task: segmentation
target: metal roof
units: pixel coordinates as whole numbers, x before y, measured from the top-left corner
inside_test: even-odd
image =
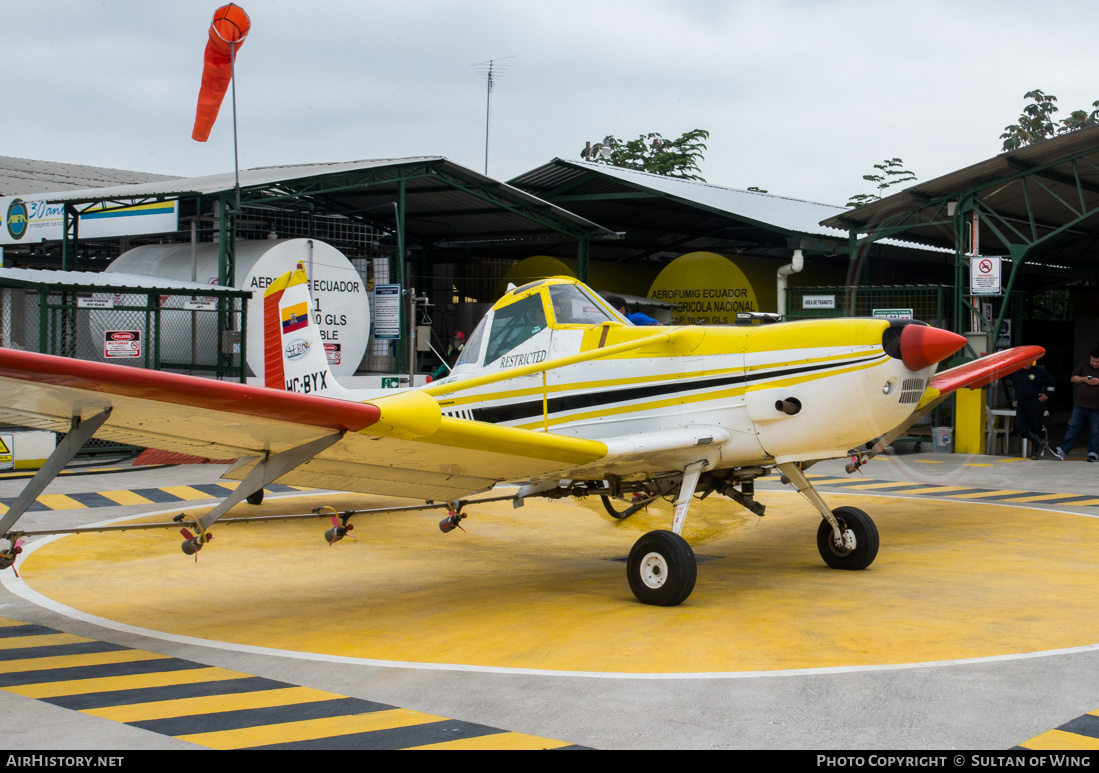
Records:
[[[42,193],[114,186],[125,184],[135,184],[174,179],[170,176],[82,165],[0,156],[0,196],[27,196]]]
[[[49,285],[61,287],[92,287],[115,291],[132,290],[162,291],[188,291],[192,294],[206,296],[252,296],[252,291],[214,285],[135,274],[119,273],[0,268],[0,283],[16,284],[28,286]]]
[[[519,239],[565,234],[596,239],[614,237],[613,233],[574,213],[541,200],[531,194],[458,165],[440,156],[417,157],[269,167],[245,170],[239,173],[243,204],[257,206],[296,203],[324,212],[360,217],[392,227],[394,222],[393,204],[403,187],[406,204],[405,223],[408,242],[432,245],[474,240]],[[234,173],[213,175],[26,197],[76,205],[102,201],[124,204],[197,196],[209,197],[229,194],[235,189]]]
[[[615,260],[632,260],[643,258],[671,259],[689,251],[706,250],[730,254],[739,252],[788,259],[792,248],[800,247],[825,252],[847,244],[848,234],[843,230],[820,222],[845,211],[842,207],[771,194],[737,189],[584,161],[556,158],[551,162],[510,180],[511,184],[626,234],[622,241],[593,246],[592,257]],[[926,248],[892,240],[889,245],[925,252]]]
[[[1014,150],[925,182],[918,183],[884,199],[823,220],[824,227],[837,227],[878,236],[885,235],[918,240],[926,244],[955,248],[955,229],[968,227],[972,207],[979,213],[980,253],[987,255],[1025,254],[1027,258],[1096,267],[1099,246],[1099,126],[1093,126]],[[956,224],[952,209],[961,220]]]
[[[526,188],[558,187],[578,177],[586,170],[624,182],[633,187],[646,189],[722,214],[734,214],[747,221],[782,229],[790,232],[832,236],[839,234],[846,236],[840,229],[821,227],[820,221],[843,210],[842,206],[824,204],[765,193],[720,186],[713,184],[590,162],[557,158],[547,164],[512,180],[511,183]]]

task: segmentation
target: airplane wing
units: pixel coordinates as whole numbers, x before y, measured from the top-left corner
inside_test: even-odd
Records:
[[[0,422],[67,433],[74,417],[86,419],[110,407],[112,413],[95,435],[107,440],[212,458],[261,458],[342,433],[343,438],[279,480],[288,483],[444,501],[486,489],[502,480],[521,480],[589,463],[608,454],[604,443],[441,416],[436,400],[419,392],[406,392],[360,403],[202,378],[0,348]]]
[[[904,422],[879,439],[870,451],[870,457],[880,452],[958,389],[965,387],[972,389],[983,387],[1020,369],[1028,362],[1034,361],[1045,355],[1045,349],[1037,346],[1021,346],[999,352],[995,354],[965,363],[937,374],[930,381],[913,414]]]
[[[953,392],[962,387],[973,389],[985,386],[1020,369],[1028,362],[1032,362],[1044,356],[1045,352],[1044,348],[1036,346],[1020,346],[969,362],[936,374],[932,379],[917,408],[922,408],[933,402],[939,402]]]

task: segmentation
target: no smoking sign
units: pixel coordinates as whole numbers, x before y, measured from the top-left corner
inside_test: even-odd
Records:
[[[973,257],[971,261],[970,269],[971,283],[971,295],[1001,295],[1001,257]]]

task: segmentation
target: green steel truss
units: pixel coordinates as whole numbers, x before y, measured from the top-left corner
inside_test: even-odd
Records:
[[[1006,159],[1011,172],[975,182],[967,187],[934,197],[910,193],[917,206],[899,206],[868,224],[840,217],[836,221],[852,232],[849,241],[852,256],[869,244],[888,238],[911,237],[914,230],[937,226],[953,233],[953,244],[940,243],[955,250],[955,286],[961,290],[968,290],[969,257],[966,253],[974,215],[986,240],[979,246],[985,254],[1002,254],[1010,258],[1011,272],[1001,297],[1010,297],[1021,267],[1035,258],[1035,253],[1056,238],[1073,231],[1099,213],[1099,186],[1083,178],[1084,173],[1099,174],[1099,149],[1092,146],[1041,164],[1030,165],[1013,158]],[[996,195],[1015,182],[1021,186],[1023,205],[1022,211],[1007,211],[996,201]],[[955,293],[954,328],[960,332],[967,326],[970,297],[966,291]],[[1008,307],[1003,303],[992,331],[1000,329]],[[1071,270],[1052,268],[1053,273],[1071,276]],[[1066,165],[1072,170],[1070,175],[1056,169]],[[996,244],[987,244],[989,234],[995,238]]]

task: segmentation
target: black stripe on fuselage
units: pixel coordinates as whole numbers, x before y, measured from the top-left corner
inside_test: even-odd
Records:
[[[672,381],[656,385],[615,389],[603,389],[577,394],[551,398],[547,402],[547,409],[550,416],[584,409],[621,403],[626,403],[742,384],[746,385],[772,379],[789,377],[800,374],[872,362],[885,356],[883,353],[854,360],[818,364],[752,374],[741,374],[684,382]],[[541,397],[533,400],[483,408],[475,408],[472,412],[474,420],[498,424],[542,416],[543,404]]]

